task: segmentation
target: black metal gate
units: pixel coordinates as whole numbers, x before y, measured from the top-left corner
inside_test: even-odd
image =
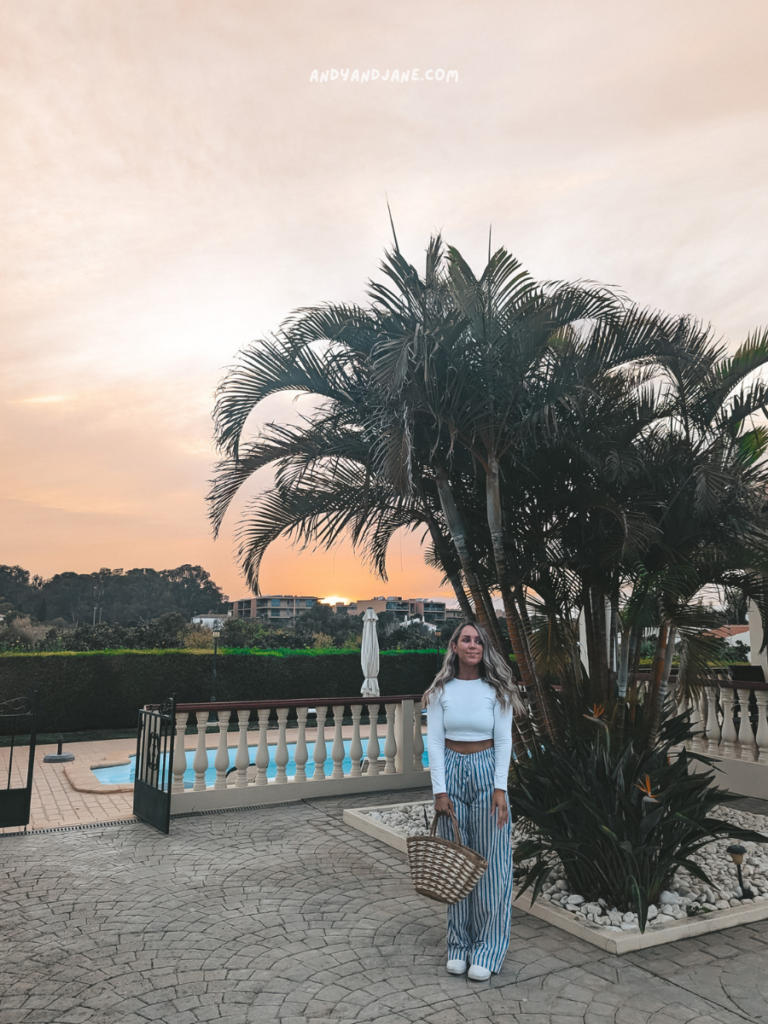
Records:
[[[34,699],[24,697],[11,700],[0,704],[0,734],[5,736],[10,735],[10,744],[7,775],[4,780],[5,788],[0,789],[0,827],[25,826],[29,825],[36,739],[36,722]],[[17,736],[29,735],[29,750],[26,768],[26,780],[24,780],[24,763],[17,758],[14,775],[14,758]]]
[[[176,695],[152,710],[142,709],[139,713],[134,791],[133,813],[141,820],[165,833],[169,833],[171,794],[172,768],[174,749]]]

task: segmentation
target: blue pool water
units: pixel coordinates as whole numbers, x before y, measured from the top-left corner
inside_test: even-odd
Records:
[[[112,767],[92,769],[101,784],[118,784],[133,783],[135,779],[135,755],[132,755],[129,763]],[[195,780],[195,774],[192,766],[196,751],[189,749],[186,753],[187,768],[183,778],[185,788],[192,788]],[[212,786],[217,778],[214,763],[217,752],[215,748],[207,748],[209,766],[205,773],[206,785]],[[312,778],[315,769],[314,756],[314,743],[307,742],[308,760],[305,767],[307,778]],[[269,745],[270,763],[267,769],[267,778],[275,778],[277,771],[275,760],[276,745]],[[289,760],[286,766],[287,776],[294,776],[296,769],[294,758],[295,744],[289,742],[288,747]],[[351,739],[344,740],[345,758],[343,762],[343,769],[346,775],[351,769],[352,763],[349,753]],[[324,771],[327,777],[333,769],[333,761],[330,756],[325,760]],[[229,748],[229,766],[234,767],[237,748]],[[257,748],[252,745],[249,749],[249,762],[254,762]],[[424,765],[428,767],[428,756],[425,748],[422,760]],[[332,743],[327,741],[326,748],[330,755]],[[380,748],[383,753],[383,738],[380,738]],[[365,753],[367,740],[363,740],[363,749]]]

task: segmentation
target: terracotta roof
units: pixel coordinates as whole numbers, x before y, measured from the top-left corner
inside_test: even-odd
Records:
[[[749,632],[749,625],[725,625],[714,629],[705,631],[704,635],[716,637],[724,639]]]

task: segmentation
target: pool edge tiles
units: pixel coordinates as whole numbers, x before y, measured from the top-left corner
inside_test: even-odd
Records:
[[[135,760],[135,753],[127,752],[118,758],[106,758],[101,762],[87,764],[76,761],[70,764],[62,764],[63,773],[69,784],[75,791],[84,793],[103,794],[133,792],[134,787],[133,782],[102,783],[96,773],[97,770],[108,769],[132,764],[131,759]]]

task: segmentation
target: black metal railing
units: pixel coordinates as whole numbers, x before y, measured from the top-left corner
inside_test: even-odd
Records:
[[[7,773],[4,778],[5,786],[0,789],[0,828],[29,826],[36,740],[36,703],[33,697],[21,697],[0,703],[0,730],[4,736],[10,736]],[[21,773],[23,785],[14,785],[14,758],[16,754],[17,738],[21,736],[25,738],[29,735],[29,742],[25,781],[23,773],[23,762]]]

